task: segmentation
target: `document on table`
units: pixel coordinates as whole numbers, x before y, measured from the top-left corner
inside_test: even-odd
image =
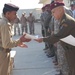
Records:
[[[70,35],[66,37],[61,39],[60,40],[64,42],[73,46],[75,46],[75,37],[74,37],[71,35]]]
[[[32,40],[35,39],[39,38],[38,35],[33,35],[27,34],[26,33],[25,38],[32,39]]]

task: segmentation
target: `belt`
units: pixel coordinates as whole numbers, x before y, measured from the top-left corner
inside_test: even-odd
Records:
[[[10,52],[11,50],[12,49],[6,48],[6,49],[2,47],[0,47],[0,49],[5,51],[6,52]]]

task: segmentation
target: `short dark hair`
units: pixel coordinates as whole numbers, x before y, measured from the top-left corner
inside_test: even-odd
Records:
[[[3,8],[3,13],[5,16],[6,12],[10,11],[8,12],[11,12],[11,10],[9,11],[9,9]]]

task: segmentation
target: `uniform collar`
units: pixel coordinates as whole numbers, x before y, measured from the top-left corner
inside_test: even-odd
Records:
[[[4,16],[2,16],[5,21],[8,22],[10,21],[3,15]]]
[[[9,21],[3,14],[2,17],[6,22],[7,23],[9,24],[7,25],[11,25],[11,21],[10,23]]]
[[[60,24],[64,23],[65,21],[66,13],[65,13],[62,18],[60,22]]]

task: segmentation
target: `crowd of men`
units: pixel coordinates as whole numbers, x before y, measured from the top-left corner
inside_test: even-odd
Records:
[[[27,17],[25,12],[23,13],[22,14],[21,18],[19,18],[18,14],[17,17],[14,21],[13,23],[14,29],[14,35],[17,35],[17,29],[18,31],[18,35],[22,34],[23,36],[23,33],[28,33],[28,26],[27,23],[29,23],[29,32],[30,30],[29,34],[33,34],[32,35],[34,34],[34,26],[35,18],[32,13],[33,12],[29,13],[29,16]]]
[[[49,4],[47,4],[44,6],[43,6],[41,10],[42,10],[41,17],[40,16],[41,21],[42,29],[41,28],[42,34],[45,38],[37,39],[36,41],[40,42],[44,41],[45,42],[45,46],[44,50],[47,56],[50,57],[54,57],[53,62],[56,66],[59,72],[60,73],[55,75],[75,75],[75,70],[73,66],[71,64],[73,64],[75,61],[71,61],[71,59],[74,60],[73,57],[69,57],[74,55],[72,53],[71,55],[69,54],[68,53],[61,44],[61,42],[57,40],[64,37],[67,35],[72,34],[69,32],[68,34],[68,30],[71,28],[67,29],[65,29],[67,28],[63,29],[63,27],[64,26],[65,27],[67,27],[67,25],[69,22],[69,20],[67,24],[65,21],[66,20],[67,22],[66,18],[67,19],[65,16],[63,20],[62,17],[63,18],[62,14],[64,13],[65,14],[65,13],[69,15],[70,16],[69,18],[70,20],[70,17],[74,19],[75,19],[75,3],[71,4],[71,9],[70,9],[61,3],[64,3],[63,0],[55,0],[53,1]],[[57,7],[61,7],[60,11],[59,10],[57,10],[56,6]],[[60,6],[63,6],[64,10],[64,12],[61,10],[63,8]],[[63,31],[61,31],[61,28],[63,30],[64,30],[64,32],[63,34]],[[58,19],[60,16],[61,18],[61,19]],[[61,20],[62,19],[62,21],[63,22],[60,22]],[[54,14],[55,12],[56,14],[56,15]],[[56,10],[54,9],[55,8],[56,8]],[[58,11],[59,11],[60,12],[56,12]],[[57,18],[56,16],[57,14]],[[63,26],[62,26],[62,25],[63,23]],[[75,26],[75,23],[74,24]],[[69,51],[69,48],[68,49]]]
[[[65,5],[63,1],[64,0],[55,0],[53,1],[49,4],[45,5],[47,6],[42,7],[42,13],[40,19],[41,17],[42,35],[45,37],[41,38],[42,37],[35,39],[34,40],[40,43],[43,42],[45,42],[45,48],[44,50],[48,57],[54,57],[54,60],[53,61],[57,66],[59,70],[59,74],[55,74],[58,75],[75,75],[75,46],[68,44],[62,41],[59,40],[63,38],[64,38],[70,35],[73,35],[71,36],[75,37],[75,4],[73,4],[71,5],[71,9],[68,9]],[[19,11],[19,7],[16,6],[12,4],[8,3],[6,4],[4,4],[3,10],[3,14],[1,19],[0,20],[0,61],[1,59],[0,64],[0,75],[9,75],[9,72],[8,68],[9,70],[10,58],[10,54],[11,48],[16,47],[18,46],[23,48],[24,47],[26,48],[27,47],[24,42],[28,42],[32,40],[30,39],[25,37],[26,35],[27,34],[23,34],[24,30],[25,32],[29,31],[27,29],[27,21],[29,22],[30,34],[34,34],[34,25],[33,23],[35,20],[32,15],[32,14],[31,12],[28,18],[25,17],[25,13],[23,13],[21,18],[19,21],[18,16],[17,14],[16,16],[18,9]],[[18,24],[19,23],[21,23],[22,32],[23,35],[17,40],[13,40],[12,37],[12,26],[13,24],[15,29],[15,33],[16,31],[16,27],[18,27],[18,31],[20,36],[20,30]],[[16,35],[16,33],[14,34]],[[14,21],[14,24],[13,23]]]

